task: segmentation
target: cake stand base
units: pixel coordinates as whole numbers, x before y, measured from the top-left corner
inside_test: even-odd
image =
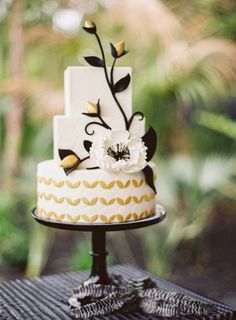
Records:
[[[150,217],[141,220],[135,221],[130,221],[121,223],[99,224],[75,223],[59,222],[51,220],[45,219],[37,215],[37,210],[33,209],[32,215],[35,220],[39,223],[48,227],[68,230],[92,232],[92,251],[89,253],[92,257],[92,266],[90,276],[85,282],[87,284],[91,283],[108,284],[112,284],[112,276],[109,276],[107,271],[106,258],[107,254],[106,249],[106,232],[118,231],[125,230],[141,228],[145,227],[159,223],[165,219],[166,213],[165,208],[159,205],[156,205],[156,211],[154,215]]]

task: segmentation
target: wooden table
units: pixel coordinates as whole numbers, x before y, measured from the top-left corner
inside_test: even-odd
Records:
[[[70,314],[67,300],[71,293],[71,289],[88,278],[89,272],[86,271],[82,272],[73,272],[42,277],[40,278],[17,280],[0,283],[0,320],[68,320],[73,319]],[[160,288],[185,293],[202,301],[215,303],[217,306],[217,313],[208,317],[207,319],[236,319],[236,312],[229,307],[220,303],[199,295],[160,278],[140,269],[125,265],[118,265],[110,268],[110,272],[121,274],[125,278],[138,278],[150,275]],[[147,316],[138,312],[127,314],[122,313],[104,317],[97,317],[93,319],[110,319],[114,320],[137,319],[147,319],[151,320],[156,319],[165,319],[152,316]],[[181,319],[206,319],[194,316],[190,317],[181,317]]]

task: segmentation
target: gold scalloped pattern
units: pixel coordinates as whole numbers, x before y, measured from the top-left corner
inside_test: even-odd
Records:
[[[69,199],[71,198],[66,197],[66,200],[69,205],[76,206],[80,203],[81,199],[79,198],[75,200]]]
[[[75,223],[79,222],[80,221],[88,223],[95,223],[99,218],[102,222],[107,223],[111,223],[117,221],[121,223],[126,222],[130,220],[138,220],[149,217],[149,216],[153,215],[155,211],[153,208],[149,210],[144,211],[139,214],[135,213],[129,213],[124,216],[125,215],[118,214],[114,214],[108,217],[104,214],[96,214],[92,216],[89,216],[85,214],[81,214],[74,216],[71,214],[57,214],[56,212],[52,211],[47,212],[45,209],[41,208],[37,208],[38,215],[42,217],[48,219],[54,219],[57,221],[64,221],[62,220],[69,221]]]
[[[137,188],[141,187],[144,181],[143,177],[142,179],[138,181],[139,180],[132,179],[132,183],[135,188]]]
[[[100,197],[99,199],[102,204],[105,205],[111,205],[117,200],[115,198],[108,200],[104,199],[106,198]]]
[[[83,203],[89,206],[93,206],[97,203],[98,199],[98,197],[91,199],[93,200],[88,200],[87,198],[83,197],[82,199]]]
[[[43,199],[43,198],[48,201],[53,200],[57,203],[60,204],[64,202],[65,198],[63,197],[58,197],[52,194],[40,193],[38,192],[37,194],[39,198]]]
[[[107,200],[105,198],[101,197],[96,197],[90,200],[85,197],[76,199],[73,200],[67,197],[58,197],[52,194],[47,194],[43,192],[42,193],[38,192],[37,194],[40,199],[44,199],[48,201],[52,200],[59,204],[63,203],[65,201],[70,205],[75,206],[79,205],[82,201],[85,205],[90,206],[94,206],[99,201],[101,204],[106,205],[111,205],[116,202],[121,205],[123,206],[128,205],[132,201],[137,204],[139,204],[143,202],[148,202],[154,198],[155,194],[152,192],[148,194],[143,195],[139,197],[135,196],[130,196],[125,199],[120,198],[120,197]]]
[[[82,181],[82,186],[89,189],[93,189],[99,185],[101,188],[106,189],[111,189],[115,186],[117,186],[121,189],[123,189],[128,188],[131,184],[132,182],[133,187],[138,188],[139,188],[146,182],[143,178],[139,180],[133,179],[128,180],[124,183],[120,180],[110,181],[112,182],[106,182],[102,180],[97,180],[91,183],[85,180]],[[51,178],[39,177],[38,175],[37,180],[38,182],[46,185],[50,185],[52,184],[56,187],[61,188],[66,184],[68,188],[74,189],[80,187],[81,183],[81,181],[78,181],[74,183],[69,180],[61,181],[57,181]]]
[[[124,184],[122,181],[118,180],[116,180],[116,182],[117,186],[121,189],[125,189],[125,188],[129,187],[129,186],[131,182],[131,180],[127,180]]]
[[[94,183],[90,183],[87,181],[83,180],[83,186],[90,189],[94,189],[98,184],[98,181],[92,182]]]
[[[66,180],[66,184],[69,188],[74,189],[78,188],[81,184],[81,182],[79,181],[74,183],[70,182],[72,181]]]
[[[99,184],[102,188],[107,189],[112,189],[114,186],[116,181],[112,181],[108,183],[104,182],[103,180],[99,180]]]
[[[132,196],[127,197],[124,201],[122,198],[116,198],[116,201],[121,205],[127,205],[131,202],[132,198]]]

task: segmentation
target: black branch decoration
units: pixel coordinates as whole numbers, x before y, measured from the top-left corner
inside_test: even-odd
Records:
[[[115,64],[117,59],[123,56],[129,52],[124,48],[124,42],[122,41],[114,45],[110,42],[111,50],[111,54],[114,59],[112,65],[110,72],[110,77],[109,77],[107,69],[105,53],[99,36],[97,32],[96,26],[94,22],[90,22],[91,27],[82,27],[85,31],[95,36],[99,46],[101,54],[101,58],[93,56],[88,56],[84,57],[87,63],[95,67],[99,67],[103,68],[106,80],[107,83],[113,98],[118,108],[119,109],[124,120],[126,130],[129,130],[133,119],[130,121],[127,117],[116,95],[116,94],[121,92],[128,88],[131,78],[129,74],[119,80],[114,84],[114,70]]]
[[[111,129],[111,128],[104,120],[101,115],[100,99],[98,99],[97,103],[88,102],[88,111],[90,112],[84,113],[86,112],[82,113],[82,114],[88,117],[95,118],[96,118],[101,121],[100,122],[94,121],[88,123],[85,127],[85,131],[88,135],[92,135],[96,132],[94,130],[91,132],[88,131],[88,128],[92,125],[98,125],[103,127],[107,129]]]
[[[130,128],[135,117],[139,117],[138,120],[143,122],[144,116],[142,112],[134,112],[129,119],[125,113],[116,95],[122,92],[128,88],[130,84],[131,78],[129,73],[118,80],[119,81],[114,82],[114,70],[117,59],[127,54],[129,52],[125,49],[125,45],[123,41],[121,41],[115,45],[110,43],[111,56],[113,57],[113,62],[110,70],[110,74],[108,74],[105,55],[101,40],[97,32],[97,29],[95,23],[91,21],[86,21],[85,26],[82,28],[87,32],[94,35],[97,41],[101,53],[101,57],[92,56],[88,56],[84,57],[87,63],[91,65],[91,66],[103,68],[105,76],[106,81],[111,93],[114,100],[124,120],[126,130],[129,131]],[[97,105],[93,104],[92,109],[89,113],[83,113],[85,116],[96,118],[100,121],[92,121],[88,123],[85,127],[85,132],[89,135],[93,135],[95,130],[91,131],[88,130],[91,125],[98,125],[103,127],[107,129],[111,129],[109,125],[105,122],[101,116],[100,100],[98,100]],[[156,149],[157,139],[155,131],[151,126],[150,128],[142,138],[142,142],[143,141],[147,148],[146,161],[149,162],[153,156]],[[148,165],[142,170],[145,177],[146,182],[153,190],[156,194],[156,189],[154,184],[153,171],[151,167]]]
[[[128,125],[130,129],[132,123],[134,119],[135,118],[133,117],[140,116],[139,121],[143,121],[144,117],[144,114],[143,113],[138,111],[139,112],[134,112],[130,118],[129,120],[129,124]]]

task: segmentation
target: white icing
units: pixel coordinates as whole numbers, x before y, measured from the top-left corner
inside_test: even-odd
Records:
[[[100,101],[102,109],[102,115],[105,117],[110,117],[123,118],[113,98],[105,78],[104,71],[102,68],[88,67],[68,67],[65,72],[64,80],[65,92],[65,115],[73,117],[79,117],[82,112],[87,112],[87,102],[90,101],[96,102],[100,97]],[[128,118],[132,115],[132,81],[126,90],[117,95],[120,103]],[[132,69],[129,67],[116,67],[114,70],[114,82],[126,76],[128,72],[131,76]],[[107,67],[108,73],[110,73],[110,67]]]
[[[141,139],[137,137],[133,136],[126,130],[106,130],[105,135],[101,137],[97,142],[93,144],[90,150],[90,157],[97,165],[100,169],[110,172],[118,172],[133,173],[141,171],[147,164],[146,159],[146,152],[147,148]]]

